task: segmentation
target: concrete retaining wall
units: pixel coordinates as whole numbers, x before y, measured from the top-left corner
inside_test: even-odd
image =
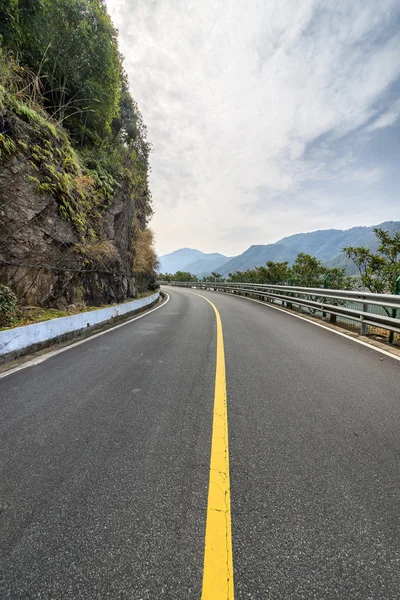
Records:
[[[140,311],[158,301],[159,297],[159,291],[150,296],[122,304],[65,317],[57,318],[25,326],[13,328],[0,332],[0,358],[7,356],[14,357],[25,353],[29,349],[36,349],[50,345],[51,341],[61,341],[68,338],[73,334],[77,335],[88,330],[119,318],[123,315]]]

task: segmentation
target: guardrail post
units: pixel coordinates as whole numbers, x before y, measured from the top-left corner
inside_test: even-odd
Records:
[[[364,317],[361,317],[361,334],[362,336],[366,336],[367,334],[367,325],[364,321]],[[364,303],[363,302],[362,308],[363,312],[368,312],[368,305]]]
[[[294,285],[295,281],[295,277],[292,277],[290,280],[289,284],[292,286]],[[287,308],[292,309],[293,309],[293,307],[292,302],[288,302],[287,304]]]
[[[325,290],[328,286],[328,282],[331,276],[331,274],[329,273],[325,275],[323,282],[323,288],[325,288]],[[322,313],[322,317],[323,319],[326,318],[326,312],[323,311]]]
[[[399,295],[400,293],[400,276],[399,276],[396,281],[394,293],[395,295]],[[394,332],[392,331],[390,331],[389,338],[389,343],[392,344],[394,340]],[[392,317],[395,318],[396,318],[397,313],[397,309],[392,309]]]

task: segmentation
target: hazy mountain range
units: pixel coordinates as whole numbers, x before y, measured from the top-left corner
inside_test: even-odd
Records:
[[[338,266],[345,267],[350,274],[355,272],[353,263],[347,259],[341,251],[346,246],[365,246],[373,250],[377,249],[378,244],[373,231],[373,227],[380,227],[391,233],[400,232],[400,221],[391,221],[368,227],[356,227],[346,230],[329,229],[306,233],[301,233],[283,238],[272,244],[264,245],[252,245],[240,255],[233,257],[229,257],[216,253],[207,254],[195,249],[186,248],[180,249],[160,257],[160,272],[173,274],[177,271],[187,271],[199,277],[207,276],[212,272],[217,272],[224,276],[237,271],[241,271],[265,264],[268,260],[279,261],[288,261],[291,265],[300,251],[316,257],[328,266]]]

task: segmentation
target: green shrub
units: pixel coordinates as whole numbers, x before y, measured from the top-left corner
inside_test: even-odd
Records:
[[[17,304],[17,298],[13,291],[8,287],[0,283],[0,324],[4,325],[8,323],[9,318],[15,313],[15,309]]]

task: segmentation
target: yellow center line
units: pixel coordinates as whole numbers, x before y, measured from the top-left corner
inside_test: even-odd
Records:
[[[215,312],[217,329],[216,370],[210,469],[206,526],[202,595],[202,600],[234,600],[232,545],[230,499],[229,454],[228,447],[228,426],[225,363],[223,333],[220,315],[215,305],[203,295],[194,293],[209,302]]]

